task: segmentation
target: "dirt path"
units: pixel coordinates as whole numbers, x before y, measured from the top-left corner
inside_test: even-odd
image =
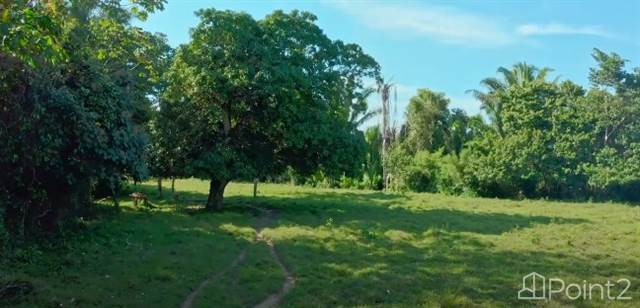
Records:
[[[282,261],[275,249],[273,242],[269,239],[263,236],[262,231],[265,227],[272,225],[275,221],[275,215],[274,211],[253,206],[249,206],[253,209],[260,213],[260,218],[254,226],[256,233],[256,238],[258,242],[264,242],[268,247],[273,258],[282,270],[285,277],[282,287],[279,291],[270,295],[255,307],[258,308],[265,308],[277,306],[281,300],[293,287],[295,283],[294,277]],[[236,257],[231,264],[221,271],[211,274],[195,289],[186,297],[180,308],[191,308],[194,300],[202,291],[206,285],[219,279],[239,266],[244,260],[249,246],[243,249]]]
[[[247,248],[244,248],[238,255],[228,267],[219,272],[211,274],[203,281],[201,282],[199,286],[195,289],[186,297],[181,306],[181,308],[191,308],[194,299],[201,293],[205,286],[211,282],[219,279],[227,273],[236,267],[245,259]]]
[[[267,245],[273,258],[279,266],[284,273],[285,279],[281,288],[279,291],[270,295],[264,300],[259,304],[254,307],[256,308],[263,308],[274,307],[278,305],[281,300],[293,287],[295,283],[295,280],[292,274],[284,264],[275,249],[273,242],[269,239],[263,236],[263,235],[260,229],[257,235],[258,241],[264,241]],[[271,222],[275,219],[273,217],[274,215],[272,211],[260,209],[267,212],[264,215],[268,217]]]

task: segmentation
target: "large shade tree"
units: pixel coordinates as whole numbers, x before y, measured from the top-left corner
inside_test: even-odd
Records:
[[[363,84],[366,78],[376,78],[379,70],[377,63],[356,45],[330,40],[315,23],[316,17],[308,13],[294,11],[289,14],[277,11],[259,21],[244,13],[208,9],[197,12],[201,22],[191,31],[191,41],[178,49],[169,77],[170,85],[161,102],[161,112],[175,115],[169,120],[178,126],[176,143],[187,159],[186,174],[211,180],[207,209],[220,209],[223,204],[223,193],[228,182],[235,179],[248,179],[281,173],[288,165],[303,175],[321,169],[325,174],[338,176],[360,171],[365,151],[364,137],[350,122],[352,100],[367,93]]]

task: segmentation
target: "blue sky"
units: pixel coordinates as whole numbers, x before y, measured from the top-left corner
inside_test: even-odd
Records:
[[[590,54],[594,47],[607,51],[614,51],[630,61],[628,68],[640,66],[640,0],[610,1],[446,1],[427,2],[404,1],[242,1],[169,0],[164,11],[154,14],[141,26],[150,31],[166,33],[171,45],[176,46],[189,40],[189,31],[198,21],[193,12],[202,8],[227,9],[245,11],[259,19],[276,9],[287,11],[297,9],[312,12],[318,17],[318,24],[330,38],[358,44],[380,63],[384,76],[397,84],[398,97],[397,118],[401,122],[406,104],[417,88],[426,88],[446,93],[452,102],[452,107],[462,108],[471,114],[479,113],[479,103],[464,91],[478,87],[481,79],[494,75],[498,66],[509,66],[522,60],[540,67],[546,66],[554,69],[554,75],[588,86],[588,71],[594,64]],[[377,97],[371,104],[378,104]]]

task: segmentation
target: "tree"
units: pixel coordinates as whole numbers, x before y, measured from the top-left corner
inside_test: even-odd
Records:
[[[51,11],[41,5],[24,0],[15,0],[17,1],[4,2],[0,7],[0,46],[2,51],[5,55],[17,58],[32,67],[36,66],[43,63],[58,63],[64,60],[66,55],[60,41],[60,37],[62,30],[60,23],[52,16]]]
[[[615,144],[619,135],[628,127],[634,125],[637,120],[640,113],[640,99],[637,98],[640,93],[640,69],[636,69],[636,73],[629,73],[624,70],[625,60],[615,53],[607,54],[598,49],[594,49],[593,57],[598,64],[598,68],[591,68],[589,77],[593,87],[589,94],[594,107],[599,115],[597,121],[597,129],[599,132],[601,143],[604,146]]]
[[[407,142],[409,143],[413,153],[422,150],[433,152],[446,146],[447,138],[449,131],[449,99],[442,93],[438,93],[425,89],[418,89],[416,96],[412,97],[407,108],[407,127],[408,131]]]
[[[516,64],[512,70],[499,69],[504,80],[486,79],[483,83],[490,85],[492,90],[480,97],[490,98],[482,103],[498,105],[499,114],[493,114],[494,125],[498,124],[493,134],[484,134],[483,138],[471,144],[468,169],[470,175],[467,183],[483,195],[517,197],[559,196],[563,191],[562,187],[572,187],[577,189],[581,186],[576,176],[577,167],[575,157],[577,157],[578,145],[584,145],[579,138],[565,138],[567,130],[576,133],[570,137],[579,136],[584,127],[571,119],[580,119],[576,114],[581,109],[580,88],[570,83],[559,84],[546,81],[548,69],[537,70],[534,66]]]
[[[586,99],[588,107],[588,113],[593,119],[593,130],[595,134],[595,159],[583,165],[589,177],[589,184],[596,194],[602,196],[623,198],[627,200],[640,200],[640,171],[635,167],[634,163],[640,160],[640,103],[640,68],[636,68],[631,72],[627,72],[624,67],[626,61],[614,53],[608,54],[594,48],[593,58],[597,63],[597,67],[591,69],[589,77],[593,87],[588,93]]]
[[[5,227],[15,239],[46,231],[55,232],[61,223],[81,213],[91,202],[91,194],[96,183],[107,182],[115,192],[117,184],[124,176],[142,177],[146,173],[142,155],[146,138],[143,127],[146,120],[145,111],[150,109],[148,97],[154,85],[151,77],[152,67],[144,61],[144,54],[150,51],[145,41],[155,39],[153,35],[130,26],[128,21],[135,15],[117,1],[96,1],[90,2],[72,1],[30,2],[28,6],[19,1],[10,8],[9,16],[24,16],[19,19],[8,18],[9,22],[3,25],[2,30],[25,37],[11,37],[9,44],[3,45],[0,54],[1,71],[0,126],[0,168],[4,171],[0,177],[1,204],[5,209]],[[44,47],[37,45],[31,50],[23,41],[36,34],[24,30],[24,23],[37,22],[39,31],[46,31],[45,37],[49,50],[59,50],[64,62],[47,53],[38,54]],[[162,1],[139,1],[132,8],[152,10],[161,6]],[[123,39],[118,45],[104,43],[116,38]],[[41,29],[43,25],[56,31]]]
[[[201,22],[191,31],[191,41],[178,50],[169,77],[172,81],[165,95],[163,107],[175,111],[178,138],[189,143],[180,143],[187,162],[186,171],[188,175],[210,179],[210,188],[207,209],[221,209],[223,205],[223,193],[228,182],[235,179],[249,179],[282,173],[288,165],[303,175],[320,169],[333,176],[360,171],[365,150],[364,136],[349,124],[350,106],[344,103],[364,90],[363,79],[376,77],[379,69],[377,63],[357,46],[329,40],[315,24],[316,17],[311,14],[295,11],[288,14],[277,11],[258,22],[246,13],[208,9],[197,12]]]
[[[446,125],[447,125],[446,146],[445,148],[447,153],[455,154],[456,156],[460,156],[466,142],[478,137],[486,130],[486,125],[480,115],[469,117],[464,110],[456,108],[450,110]]]
[[[158,118],[160,116],[157,111],[149,125],[148,129],[150,136],[150,140],[145,150],[145,160],[151,176],[156,177],[158,187],[159,195],[162,196],[162,178],[174,178],[177,172],[176,171],[175,163],[177,156],[174,150],[175,145],[168,144],[171,136],[164,134],[166,130],[159,127],[161,123]],[[173,179],[172,181],[172,189],[173,187]]]
[[[459,157],[466,142],[483,134],[487,128],[481,116],[469,117],[463,109],[448,109],[450,101],[444,94],[425,89],[418,89],[417,94],[410,99],[406,114],[407,120],[404,129],[408,146],[412,154],[422,151],[433,152],[442,150],[443,154],[454,154]]]
[[[386,162],[390,148],[395,136],[395,128],[391,121],[391,114],[390,105],[391,91],[394,87],[393,83],[385,82],[383,78],[379,78],[376,80],[377,84],[377,90],[380,96],[381,100],[382,123],[381,127],[382,133],[382,147],[383,175],[383,187],[386,189],[388,185],[389,178],[389,174]]]
[[[544,81],[548,75],[552,70],[548,68],[537,69],[537,67],[521,62],[513,65],[511,69],[503,67],[498,68],[497,72],[502,75],[500,79],[491,77],[482,80],[481,85],[487,88],[487,93],[476,90],[472,90],[466,91],[473,94],[481,103],[481,109],[486,112],[490,119],[492,124],[499,136],[504,137],[502,113],[504,102],[500,97],[501,93],[510,87],[514,86],[518,86],[522,87],[528,83],[535,81]]]
[[[349,123],[355,127],[359,127],[367,121],[371,119],[382,112],[381,108],[370,110],[368,108],[368,100],[371,95],[376,92],[376,89],[372,87],[369,87],[364,89],[361,93],[356,93],[356,96],[349,105],[351,109],[349,119]]]

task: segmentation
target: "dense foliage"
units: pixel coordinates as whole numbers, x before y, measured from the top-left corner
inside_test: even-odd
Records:
[[[0,52],[0,166],[0,195],[6,230],[15,237],[22,238],[31,234],[57,231],[61,222],[74,217],[89,205],[96,186],[103,185],[117,198],[118,183],[125,176],[143,178],[147,172],[142,153],[146,142],[145,126],[150,117],[151,107],[150,96],[156,94],[156,86],[161,75],[160,65],[169,49],[163,37],[146,32],[129,24],[134,15],[160,8],[163,2],[151,1],[139,1],[136,6],[126,8],[115,1],[65,1],[35,2],[17,1],[2,10],[2,44]]]
[[[594,50],[595,67],[590,70],[591,87],[586,89],[569,81],[549,80],[550,69],[519,63],[510,68],[498,68],[499,77],[482,80],[483,90],[471,90],[488,117],[467,115],[463,110],[449,108],[450,100],[442,93],[420,88],[406,109],[406,123],[397,129],[390,124],[389,107],[393,84],[382,80],[378,64],[357,45],[329,39],[318,26],[314,15],[304,12],[275,12],[258,21],[247,13],[209,9],[198,11],[199,24],[191,30],[191,40],[173,51],[162,34],[148,33],[130,23],[135,19],[143,20],[152,12],[163,9],[164,0],[18,1],[0,3],[0,202],[5,228],[15,239],[58,230],[61,224],[78,216],[98,197],[110,197],[117,203],[121,182],[126,179],[198,177],[211,181],[207,209],[221,209],[225,187],[229,181],[292,178],[299,183],[354,188],[407,190],[498,197],[640,199],[640,69],[625,70],[625,60],[616,54]],[[381,94],[382,110],[369,110],[368,102],[374,93]],[[383,125],[359,129],[382,112]],[[377,83],[377,88],[367,87],[367,83]]]
[[[281,174],[288,166],[303,176],[319,171],[336,176],[346,173],[352,175],[358,172],[364,156],[365,146],[363,134],[351,123],[362,108],[357,102],[364,92],[363,79],[377,77],[378,64],[357,46],[328,39],[315,23],[315,15],[294,11],[288,14],[278,11],[258,21],[245,13],[209,9],[197,12],[201,21],[191,32],[191,42],[179,48],[168,76],[170,83],[161,103],[162,125],[176,126],[172,134],[176,141],[168,150],[184,157],[183,174],[211,180],[210,196],[206,207],[219,209],[222,205],[224,188],[230,180],[258,178]]]
[[[443,94],[421,89],[409,103],[405,131],[385,162],[391,171],[391,189],[452,193],[467,193],[493,197],[545,197],[578,199],[595,198],[631,200],[640,200],[640,172],[638,168],[640,109],[640,68],[628,73],[624,68],[625,61],[615,53],[607,54],[595,48],[593,56],[597,64],[590,72],[592,87],[588,91],[569,81],[547,81],[550,68],[539,69],[525,63],[518,63],[510,69],[502,68],[498,70],[503,78],[488,78],[482,81],[487,91],[470,91],[478,98],[489,119],[488,125],[480,118],[466,116],[461,110],[448,110],[448,100]]]

